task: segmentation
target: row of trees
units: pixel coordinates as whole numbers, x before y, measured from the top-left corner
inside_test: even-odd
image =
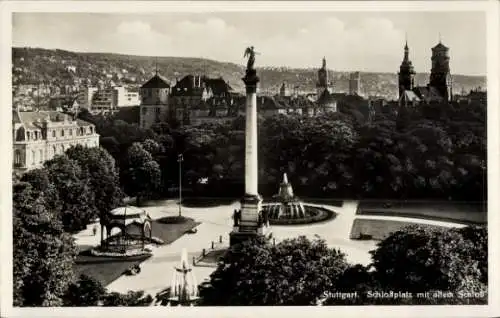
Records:
[[[210,279],[210,284],[201,290],[201,305],[215,306],[264,305],[314,305],[320,302],[325,305],[414,304],[487,304],[487,235],[486,228],[445,229],[431,229],[420,226],[413,226],[394,233],[379,243],[375,251],[371,251],[373,263],[369,266],[348,263],[343,252],[328,247],[324,241],[319,239],[312,240],[302,237],[283,241],[275,246],[265,241],[256,241],[243,245],[240,251],[228,253],[221,261]],[[409,293],[414,297],[396,299],[392,298],[370,297],[369,292],[380,292]],[[357,292],[357,297],[343,299],[338,293]],[[453,293],[453,297],[447,298],[432,297],[433,293]],[[424,298],[417,298],[417,293],[429,292],[431,296]]]
[[[376,115],[370,122],[359,112],[344,105],[343,112],[311,118],[296,116],[277,116],[259,120],[259,170],[260,192],[266,196],[274,193],[283,172],[288,172],[292,182],[302,196],[360,198],[381,198],[485,200],[486,191],[486,152],[485,105],[475,104],[424,105],[415,110],[401,110],[397,116],[392,114]],[[183,183],[195,189],[200,178],[208,178],[210,186],[199,190],[198,195],[215,196],[232,196],[241,194],[243,186],[244,154],[244,118],[238,118],[230,124],[208,124],[198,127],[183,127],[174,129],[165,123],[157,123],[149,130],[142,129],[133,124],[111,118],[102,118],[83,113],[81,117],[95,123],[101,136],[101,143],[113,156],[122,168],[122,174],[126,174],[128,148],[135,142],[147,142],[158,145],[150,154],[160,167],[162,179],[159,191],[164,194],[167,188],[177,184],[178,175],[177,156],[181,152],[184,157]]]
[[[120,204],[123,196],[119,183],[119,177],[114,160],[103,148],[87,148],[77,146],[68,149],[64,155],[60,155],[45,163],[43,168],[32,170],[24,174],[13,186],[13,236],[14,266],[13,270],[14,306],[67,306],[85,305],[77,294],[85,294],[86,286],[92,285],[96,292],[103,291],[98,298],[101,303],[109,305],[138,304],[147,303],[150,299],[139,292],[125,295],[114,293],[107,293],[102,286],[94,288],[98,282],[89,282],[89,278],[75,278],[75,259],[78,250],[70,233],[83,229],[89,222],[97,217],[104,221],[106,213]]]

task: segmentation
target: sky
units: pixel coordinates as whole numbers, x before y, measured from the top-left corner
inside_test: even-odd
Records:
[[[164,12],[151,14],[91,13],[13,13],[12,46],[25,46],[85,52],[105,52],[153,56],[178,56],[207,58],[220,61],[244,64],[243,52],[247,46],[253,45],[259,54],[256,59],[256,66],[282,66],[302,68],[320,67],[323,56],[327,59],[328,68],[339,71],[397,72],[403,56],[403,49],[406,36],[410,50],[410,57],[417,72],[429,72],[431,67],[431,48],[441,40],[450,50],[450,66],[453,74],[486,75],[486,25],[484,12],[415,12],[216,12],[212,13]]]

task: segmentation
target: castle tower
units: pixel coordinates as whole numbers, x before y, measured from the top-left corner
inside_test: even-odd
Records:
[[[322,62],[322,66],[318,71],[318,81],[316,87],[317,85],[317,96],[319,97],[326,90],[328,90],[329,86],[328,71],[326,65],[326,59],[324,56]]]
[[[404,57],[402,62],[400,66],[400,70],[398,74],[399,92],[399,98],[403,95],[405,90],[413,90],[414,84],[414,80],[415,72],[412,63],[409,58],[409,49],[406,41],[404,49]]]
[[[351,95],[355,95],[359,96],[360,94],[360,72],[354,72],[350,74],[349,85],[349,94]]]
[[[169,112],[169,102],[170,86],[165,78],[158,74],[158,70],[156,70],[155,75],[149,80],[141,86],[140,91],[141,100],[140,109],[140,116],[139,123],[141,128],[150,128],[154,123],[163,121],[167,119]]]
[[[450,100],[449,99],[449,85],[451,84],[451,80],[449,62],[450,59],[449,54],[449,48],[443,45],[440,40],[436,46],[432,48],[432,55],[431,59],[432,63],[429,85],[437,90],[446,101]]]

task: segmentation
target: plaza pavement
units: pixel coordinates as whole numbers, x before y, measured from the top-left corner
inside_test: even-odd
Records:
[[[175,266],[179,264],[182,249],[186,248],[189,260],[200,255],[203,248],[209,249],[212,241],[217,242],[221,234],[224,242],[218,246],[228,246],[229,236],[233,225],[232,214],[234,209],[239,208],[240,202],[236,201],[232,204],[215,207],[197,208],[182,207],[182,215],[202,223],[197,228],[197,234],[186,234],[170,244],[161,246],[149,246],[153,251],[153,256],[141,264],[141,273],[134,276],[122,276],[107,286],[108,290],[124,293],[130,290],[142,290],[153,296],[160,291],[170,286]],[[454,223],[397,217],[371,216],[356,216],[358,201],[345,201],[342,207],[338,207],[319,204],[309,204],[315,206],[322,206],[330,209],[337,213],[336,218],[320,223],[306,225],[272,226],[273,237],[278,241],[303,235],[312,239],[318,236],[325,240],[330,247],[338,248],[344,253],[349,262],[367,265],[371,262],[369,251],[375,249],[376,241],[349,240],[350,233],[354,219],[359,218],[398,220],[409,222],[424,223],[446,226],[458,226]],[[178,207],[174,200],[159,202],[158,206],[144,208],[154,220],[166,216],[178,215]],[[75,235],[77,244],[94,245],[99,245],[100,233],[93,237],[92,230],[93,224],[88,229]],[[193,266],[193,273],[199,283],[208,278],[216,267]]]

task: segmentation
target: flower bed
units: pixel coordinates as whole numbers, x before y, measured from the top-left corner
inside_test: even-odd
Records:
[[[185,223],[193,219],[182,216],[168,216],[155,220],[159,223],[166,224],[180,224]]]
[[[93,256],[104,257],[126,257],[147,256],[151,256],[152,254],[151,252],[144,250],[136,250],[138,249],[130,250],[125,250],[125,253],[106,251],[101,251],[97,249],[91,249],[89,253]]]

